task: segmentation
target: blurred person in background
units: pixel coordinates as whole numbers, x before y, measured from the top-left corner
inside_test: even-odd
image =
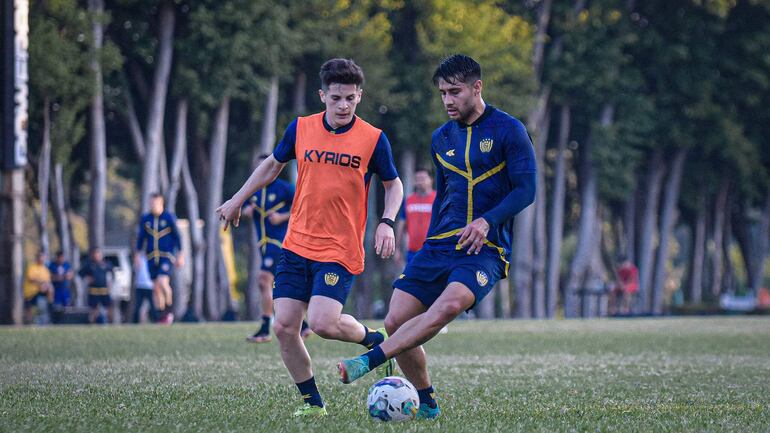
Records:
[[[89,316],[89,323],[95,323],[101,321],[100,306],[106,309],[107,321],[112,323],[112,318],[110,290],[112,269],[110,265],[104,261],[101,249],[96,246],[90,250],[89,259],[81,268],[78,273],[80,277],[84,278],[88,287],[88,305],[91,310]]]
[[[74,274],[70,263],[66,261],[62,251],[57,251],[55,261],[49,264],[49,270],[51,275],[51,279],[54,289],[54,298],[53,305],[59,307],[65,307],[71,305],[71,284]]]
[[[429,226],[436,192],[433,188],[433,180],[428,169],[423,167],[418,167],[414,174],[414,192],[407,197],[399,215],[396,237],[398,246],[395,260],[404,265],[408,263],[420,249],[425,241]],[[405,236],[407,240],[406,257],[405,263],[402,256],[403,240]]]
[[[51,282],[51,275],[46,263],[46,255],[43,251],[36,253],[36,260],[27,267],[25,274],[23,287],[24,305],[24,319],[25,323],[32,323],[34,318],[33,314],[35,308],[37,308],[39,300],[45,300],[50,308],[54,300],[54,291]]]
[[[135,298],[135,306],[133,314],[133,323],[140,323],[140,312],[146,300],[149,305],[149,316],[151,322],[157,320],[155,305],[153,299],[153,289],[154,285],[149,272],[146,257],[143,253],[135,253],[134,258],[134,276]]]
[[[184,257],[181,251],[181,242],[175,216],[164,209],[164,197],[158,193],[152,193],[150,200],[150,212],[143,214],[139,224],[136,246],[137,253],[144,249],[147,256],[147,263],[150,276],[153,282],[153,292],[156,309],[160,315],[159,322],[166,324],[173,324],[173,292],[170,282],[170,274],[174,265],[178,268],[184,266]]]

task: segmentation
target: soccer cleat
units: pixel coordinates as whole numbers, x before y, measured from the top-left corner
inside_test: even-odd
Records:
[[[306,403],[296,410],[293,414],[294,417],[317,417],[329,415],[328,414],[325,407],[321,407],[312,405]]]
[[[271,341],[272,339],[269,333],[262,333],[260,332],[246,338],[247,341],[255,343],[266,343]]]
[[[375,369],[376,373],[379,378],[383,378],[395,375],[395,364],[392,359],[388,359],[385,363],[382,364]],[[383,341],[389,337],[385,328],[379,328],[375,331],[383,335],[384,339]]]
[[[370,371],[367,358],[363,356],[360,356],[355,358],[347,360],[344,360],[337,365],[338,371],[340,375],[340,381],[345,384],[348,384],[362,377]]]
[[[424,404],[420,404],[419,409],[417,413],[415,418],[419,420],[431,420],[436,418],[440,415],[441,411],[438,405],[434,408],[432,408],[428,405],[423,403]]]

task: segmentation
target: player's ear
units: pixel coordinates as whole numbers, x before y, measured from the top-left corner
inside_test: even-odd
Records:
[[[325,98],[325,94],[322,88],[318,90],[319,97],[322,103],[326,104]]]
[[[478,81],[477,79],[473,85],[474,90],[476,94],[480,94],[483,88],[483,84],[482,80],[479,79]]]
[[[363,88],[359,87],[357,90],[357,102],[360,102],[362,98],[363,90]]]

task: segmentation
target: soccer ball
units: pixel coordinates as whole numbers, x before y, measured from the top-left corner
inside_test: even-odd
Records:
[[[419,399],[418,394],[415,388],[407,379],[396,376],[389,376],[375,383],[369,390],[367,400],[367,405],[370,416],[376,420],[383,421],[402,421],[414,419],[418,410],[419,404]]]

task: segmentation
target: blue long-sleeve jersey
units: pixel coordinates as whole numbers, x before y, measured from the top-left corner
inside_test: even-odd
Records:
[[[136,244],[136,250],[140,251],[144,248],[148,260],[154,260],[158,263],[161,258],[167,258],[173,261],[177,253],[181,248],[181,244],[180,235],[176,223],[176,219],[171,213],[164,211],[160,215],[156,216],[151,213],[144,214],[140,220]]]

